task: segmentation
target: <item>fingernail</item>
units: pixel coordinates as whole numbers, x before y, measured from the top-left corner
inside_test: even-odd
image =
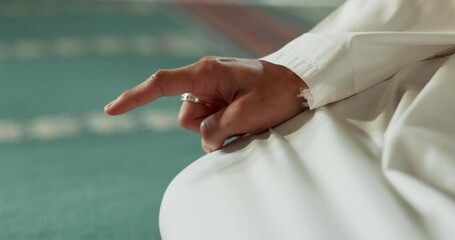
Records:
[[[104,109],[107,109],[111,107],[115,102],[115,100],[112,101],[105,106]]]

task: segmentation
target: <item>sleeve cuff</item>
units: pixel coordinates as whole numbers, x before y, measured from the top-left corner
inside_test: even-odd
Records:
[[[347,56],[344,49],[328,39],[312,33],[307,33],[289,43],[281,49],[261,59],[275,64],[284,66],[294,72],[307,84],[309,88],[302,91],[300,95],[306,98],[310,109],[314,109],[343,98],[352,94],[354,90],[353,85],[352,67]]]

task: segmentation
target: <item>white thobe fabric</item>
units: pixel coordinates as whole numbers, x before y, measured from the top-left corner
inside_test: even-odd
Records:
[[[263,60],[287,66],[299,75],[311,87],[304,93],[308,98],[311,111],[306,111],[264,134],[246,136],[222,149],[200,158],[180,173],[169,186],[163,198],[160,216],[161,233],[164,240],[252,239],[269,240],[296,239],[344,239],[349,240],[390,239],[455,239],[455,58],[452,54],[455,46],[455,0],[350,0],[308,33],[303,35]]]

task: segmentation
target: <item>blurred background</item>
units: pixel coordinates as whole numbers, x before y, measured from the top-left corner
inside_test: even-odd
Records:
[[[116,1],[0,0],[0,239],[160,239],[158,222],[159,206],[166,187],[177,173],[202,155],[198,136],[179,127],[176,120],[180,103],[178,97],[164,98],[121,117],[108,117],[103,112],[103,106],[123,91],[138,84],[158,69],[178,67],[192,63],[205,55],[214,55],[257,58],[270,53],[309,29],[333,10],[343,0],[324,0],[176,1]]]

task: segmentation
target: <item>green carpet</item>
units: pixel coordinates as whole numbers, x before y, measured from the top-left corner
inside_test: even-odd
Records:
[[[247,52],[192,14],[177,6],[163,3],[112,1],[0,1],[0,235],[0,239],[160,239],[158,224],[159,206],[165,189],[175,175],[202,154],[197,136],[180,128],[175,120],[179,105],[178,96],[161,99],[149,106],[138,109],[123,117],[108,117],[102,113],[103,106],[124,90],[136,85],[158,69],[177,67],[191,63],[204,55],[221,55],[248,57]],[[303,18],[291,14],[284,17],[296,22]],[[311,20],[318,20],[328,12],[323,11]],[[277,14],[285,14],[283,10],[271,8]],[[301,21],[308,25],[314,22]]]

